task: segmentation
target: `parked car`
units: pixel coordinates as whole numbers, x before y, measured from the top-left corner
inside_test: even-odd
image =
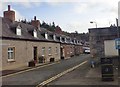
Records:
[[[90,54],[90,49],[85,49],[84,52],[86,54]]]

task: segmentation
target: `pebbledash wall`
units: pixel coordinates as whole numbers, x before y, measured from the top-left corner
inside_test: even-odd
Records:
[[[4,40],[3,38],[2,42],[3,46],[2,47],[2,69],[4,70],[8,69],[12,69],[24,66],[27,66],[28,65],[28,61],[30,61],[34,59],[34,47],[37,47],[37,60],[38,62],[38,57],[43,55],[42,52],[42,48],[45,47],[45,52],[44,56],[45,58],[45,62],[50,62],[50,58],[55,58],[55,61],[60,60],[60,45],[59,43],[45,42],[35,42],[31,41],[15,40]],[[9,61],[8,58],[8,49],[9,47],[13,47],[14,49],[14,60]],[[48,53],[48,50],[50,46],[51,48],[51,54]],[[56,46],[57,48],[57,53],[56,50]]]

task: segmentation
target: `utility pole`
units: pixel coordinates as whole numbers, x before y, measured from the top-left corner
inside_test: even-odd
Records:
[[[120,49],[118,49],[118,63],[119,61],[118,70],[118,75],[120,78],[120,73],[119,75],[120,71]],[[117,29],[118,33],[117,36],[118,34],[118,38],[120,38],[120,30],[118,26],[118,19],[116,18]]]
[[[118,26],[118,19],[116,18],[117,29],[118,33],[117,32],[118,38],[120,38],[120,30]],[[118,49],[118,54],[120,57],[120,49]]]

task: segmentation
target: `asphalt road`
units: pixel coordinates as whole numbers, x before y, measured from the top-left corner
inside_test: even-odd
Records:
[[[46,85],[46,87],[120,87],[119,83],[118,80],[119,82],[118,73],[118,69],[114,68],[115,66],[113,67],[114,73],[113,72],[114,76],[114,81],[102,81],[101,78],[102,80],[101,73],[101,65],[98,65],[93,68],[91,68],[89,62],[88,62],[84,64],[73,71],[70,72],[66,74],[59,78],[58,78],[55,80]]]
[[[53,65],[48,66],[37,69],[30,71],[19,74],[6,77],[3,77],[2,79],[2,83],[3,85],[7,85],[7,87],[11,85],[11,87],[13,87],[13,85],[17,87],[19,86],[20,87],[22,86],[27,87],[28,84],[30,86],[28,87],[33,86],[35,86],[44,81],[56,75],[57,74],[62,72],[72,67],[81,63],[86,60],[89,60],[90,59],[90,55],[81,55],[79,56],[73,57],[67,60],[61,60],[60,62]]]

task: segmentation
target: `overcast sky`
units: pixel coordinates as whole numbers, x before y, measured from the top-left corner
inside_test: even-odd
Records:
[[[25,1],[19,0],[4,0],[4,2],[0,4],[0,16],[4,17],[3,16],[3,11],[7,10],[7,5],[9,4],[11,5],[11,9],[15,11],[16,13],[16,20],[23,19],[31,20],[36,15],[38,20],[39,18],[40,22],[44,21],[48,23],[50,23],[54,21],[56,25],[59,25],[62,29],[62,30],[70,32],[78,31],[80,33],[84,32],[88,32],[88,28],[93,28],[95,27],[95,23],[91,24],[90,25],[90,21],[94,21],[96,22],[98,27],[106,27],[111,25],[109,24],[114,24],[116,23],[115,20],[118,16],[118,1],[120,0],[23,0]]]

